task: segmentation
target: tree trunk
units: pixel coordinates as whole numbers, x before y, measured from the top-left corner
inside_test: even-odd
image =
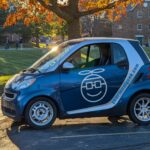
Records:
[[[80,28],[81,30],[80,25],[80,19],[78,18],[71,21],[72,22],[67,22],[68,30],[68,39],[73,39],[82,37],[81,36]]]
[[[39,44],[39,36],[36,36],[36,47],[39,48],[40,47]]]
[[[35,24],[34,28],[35,32],[34,30],[35,34],[35,39],[36,37],[35,43],[36,45],[35,46],[39,48],[40,47],[39,44],[39,31],[38,26],[39,25]]]

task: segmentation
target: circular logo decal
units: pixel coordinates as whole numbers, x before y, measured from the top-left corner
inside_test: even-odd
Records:
[[[81,84],[80,91],[81,89],[81,94],[82,96],[86,101],[94,103],[94,102],[98,102],[104,98],[107,92],[107,84],[105,80],[102,76],[98,75],[97,73],[103,72],[105,70],[103,69],[96,69],[92,71],[89,70],[80,72],[79,75],[87,75],[83,80]]]

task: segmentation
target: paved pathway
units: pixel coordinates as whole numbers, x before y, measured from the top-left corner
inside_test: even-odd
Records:
[[[125,116],[118,118],[113,117],[109,118],[106,117],[88,118],[66,119],[62,120],[57,119],[55,123],[51,128],[44,130],[35,130],[24,124],[15,123],[9,118],[3,116],[0,109],[0,150],[59,150],[78,150],[76,149],[83,150],[117,150],[115,149],[124,150],[150,150],[150,126],[138,126],[134,124],[129,120],[127,116]]]
[[[128,120],[128,117],[114,118],[108,118],[104,117],[100,118],[95,118],[73,119],[57,120],[54,125],[50,128],[45,130],[34,130],[26,125],[22,124],[13,123],[11,119],[4,117],[0,114],[0,150],[51,150],[49,149],[56,150],[88,150],[86,149],[93,150],[117,150],[115,149],[124,150],[149,150],[150,144],[150,126],[142,127],[137,126]]]

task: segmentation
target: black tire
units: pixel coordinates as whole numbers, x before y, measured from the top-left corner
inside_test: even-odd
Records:
[[[57,116],[57,110],[55,105],[49,98],[43,97],[38,97],[33,99],[32,99],[27,106],[25,112],[25,119],[26,123],[30,125],[32,127],[36,129],[45,129],[51,126],[54,122]],[[52,119],[46,124],[42,125],[38,125],[32,121],[31,116],[30,118],[30,114],[31,110],[30,110],[33,106],[34,105],[38,103],[40,103],[40,102],[44,103],[49,104],[49,107],[50,105],[52,109],[51,109],[53,112]]]
[[[128,107],[129,107],[128,110],[128,114],[130,119],[135,123],[139,125],[149,125],[150,124],[150,120],[146,120],[148,121],[144,120],[146,121],[141,120],[137,117],[135,112],[134,109],[136,105],[136,101],[137,102],[142,98],[148,98],[150,101],[150,94],[146,93],[142,93],[138,95],[133,98]]]

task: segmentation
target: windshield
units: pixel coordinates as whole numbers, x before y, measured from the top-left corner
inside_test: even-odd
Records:
[[[66,43],[60,44],[60,45],[55,47],[49,52],[36,62],[27,70],[40,72],[42,73],[51,71],[55,65],[59,62],[60,58],[64,56],[65,54],[69,52],[72,47],[76,44],[78,43],[76,41],[76,43],[74,42],[70,42],[72,43]]]

